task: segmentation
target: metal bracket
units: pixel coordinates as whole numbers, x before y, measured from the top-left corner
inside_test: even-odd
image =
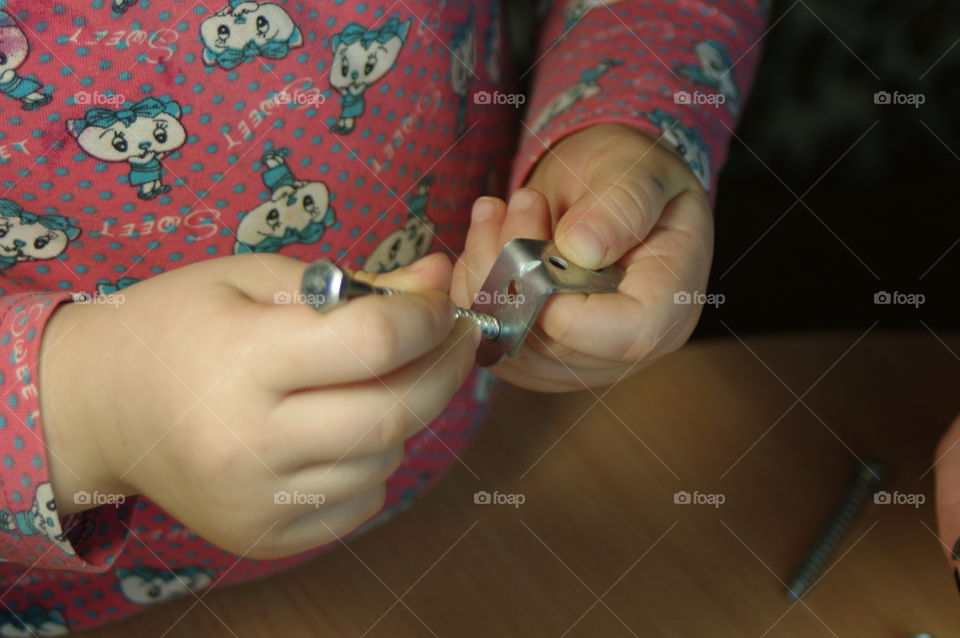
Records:
[[[518,238],[507,243],[495,262],[481,289],[476,295],[471,310],[495,316],[501,323],[498,339],[481,341],[477,354],[477,363],[482,366],[494,365],[505,357],[512,357],[517,353],[547,300],[554,292],[600,293],[615,292],[624,275],[624,271],[615,264],[599,270],[584,269],[563,258],[552,241]]]

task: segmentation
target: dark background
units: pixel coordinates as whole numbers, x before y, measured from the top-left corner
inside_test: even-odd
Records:
[[[934,0],[905,2],[845,1],[775,2],[754,89],[742,115],[718,189],[716,253],[709,291],[725,294],[725,305],[705,310],[697,335],[729,334],[724,323],[738,333],[841,328],[863,331],[878,320],[877,329],[935,330],[957,328],[957,276],[960,259],[960,220],[957,199],[960,176],[960,3]],[[874,305],[874,294],[880,290],[925,294],[926,302],[922,307]],[[926,100],[922,106],[874,104],[874,93],[881,90],[923,94]]]

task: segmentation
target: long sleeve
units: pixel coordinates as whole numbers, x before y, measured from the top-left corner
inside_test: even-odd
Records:
[[[521,187],[539,158],[563,137],[591,125],[610,121],[632,124],[661,137],[681,155],[714,199],[718,172],[726,158],[728,145],[758,63],[768,3],[761,0],[573,0],[553,3],[544,24],[535,63],[530,104],[512,174],[511,187]]]
[[[93,572],[104,572],[123,548],[127,533],[122,521],[128,518],[134,503],[132,499],[119,507],[112,505],[101,505],[62,520],[58,515],[49,475],[48,452],[40,407],[40,393],[47,390],[39,387],[40,346],[44,328],[58,305],[71,299],[70,293],[18,292],[0,297],[0,561],[23,564],[27,566]],[[80,500],[95,496],[80,492],[77,496]]]

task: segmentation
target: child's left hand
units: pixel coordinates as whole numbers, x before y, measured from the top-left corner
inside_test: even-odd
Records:
[[[491,368],[500,378],[525,388],[542,391],[569,391],[615,383],[653,360],[680,347],[692,333],[702,309],[698,303],[675,303],[675,293],[704,293],[713,252],[713,220],[708,197],[692,172],[677,155],[641,130],[622,124],[601,124],[577,132],[560,141],[537,165],[525,187],[513,193],[509,206],[499,198],[485,197],[476,201],[466,245],[454,271],[451,295],[457,304],[468,308],[505,243],[517,237],[555,240],[562,255],[581,266],[593,269],[617,262],[627,271],[616,295],[557,294],[550,299],[518,355]]]

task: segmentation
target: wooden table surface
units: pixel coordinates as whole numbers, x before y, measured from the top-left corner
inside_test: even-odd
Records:
[[[270,579],[205,593],[200,604],[190,595],[88,636],[135,636],[272,637],[651,636],[703,638],[801,636],[895,638],[926,630],[940,638],[960,635],[960,600],[934,534],[932,464],[935,442],[960,408],[960,335],[863,333],[859,334],[748,337],[696,342],[610,390],[545,396],[506,387],[461,466],[412,509],[336,551]],[[869,504],[853,526],[821,583],[800,604],[786,601],[784,584],[852,477],[856,455],[877,457],[890,473],[885,490],[926,496],[924,506]],[[523,495],[522,506],[473,503],[478,490]],[[722,505],[674,503],[677,491],[723,496]]]

